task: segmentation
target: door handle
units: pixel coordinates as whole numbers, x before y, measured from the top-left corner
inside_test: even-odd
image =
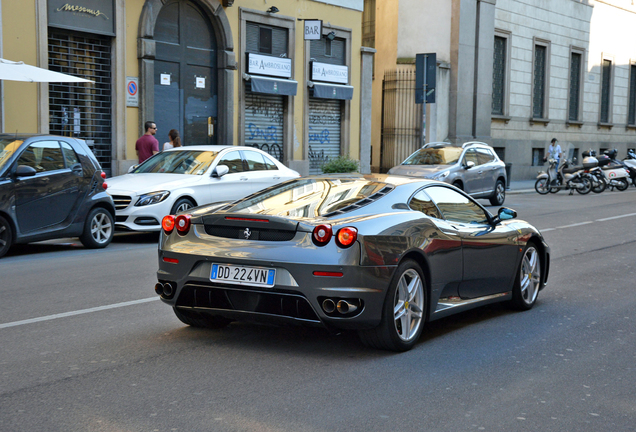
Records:
[[[241,177],[240,180],[242,181],[246,181],[249,179],[246,177]]]

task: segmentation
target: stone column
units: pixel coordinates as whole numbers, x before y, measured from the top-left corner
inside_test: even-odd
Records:
[[[495,0],[453,0],[451,31],[451,71],[450,94],[449,135],[451,142],[460,143],[475,139],[490,142],[491,109],[492,97],[492,72],[493,56]]]

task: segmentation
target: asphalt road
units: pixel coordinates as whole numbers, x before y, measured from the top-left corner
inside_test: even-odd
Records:
[[[636,297],[636,187],[624,192],[608,192],[598,195],[509,195],[505,204],[542,230],[552,249],[552,266],[549,283],[531,312],[514,312],[502,305],[489,306],[428,324],[418,345],[410,352],[399,354],[370,350],[361,344],[354,333],[332,335],[318,329],[270,327],[236,323],[219,332],[185,327],[155,296],[156,235],[120,235],[105,251],[84,250],[78,242],[62,241],[16,247],[0,263],[0,431],[384,431],[405,430],[440,431],[635,431],[636,414]]]

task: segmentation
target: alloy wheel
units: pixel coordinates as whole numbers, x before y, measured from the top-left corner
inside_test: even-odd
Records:
[[[538,253],[534,246],[529,246],[524,255],[519,275],[521,296],[524,302],[528,305],[532,305],[536,299],[539,291],[541,280],[541,274],[540,263]]]
[[[408,342],[417,336],[420,325],[421,326],[423,317],[424,299],[423,285],[420,276],[416,270],[409,268],[401,276],[396,290],[394,302],[394,323],[397,334],[401,340]]]
[[[93,218],[91,222],[91,235],[97,244],[102,244],[108,241],[111,237],[113,228],[110,219],[105,213],[99,211]]]
[[[184,201],[177,207],[176,212],[177,213],[182,212],[191,208],[192,208],[192,206],[189,202],[185,201]]]

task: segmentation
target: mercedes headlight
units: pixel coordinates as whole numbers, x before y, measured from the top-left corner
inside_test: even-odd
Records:
[[[442,181],[450,174],[450,171],[446,170],[433,176],[432,179]]]
[[[135,204],[135,206],[143,206],[160,203],[166,199],[170,195],[170,191],[157,191],[159,192],[154,192],[142,195],[139,198]]]

